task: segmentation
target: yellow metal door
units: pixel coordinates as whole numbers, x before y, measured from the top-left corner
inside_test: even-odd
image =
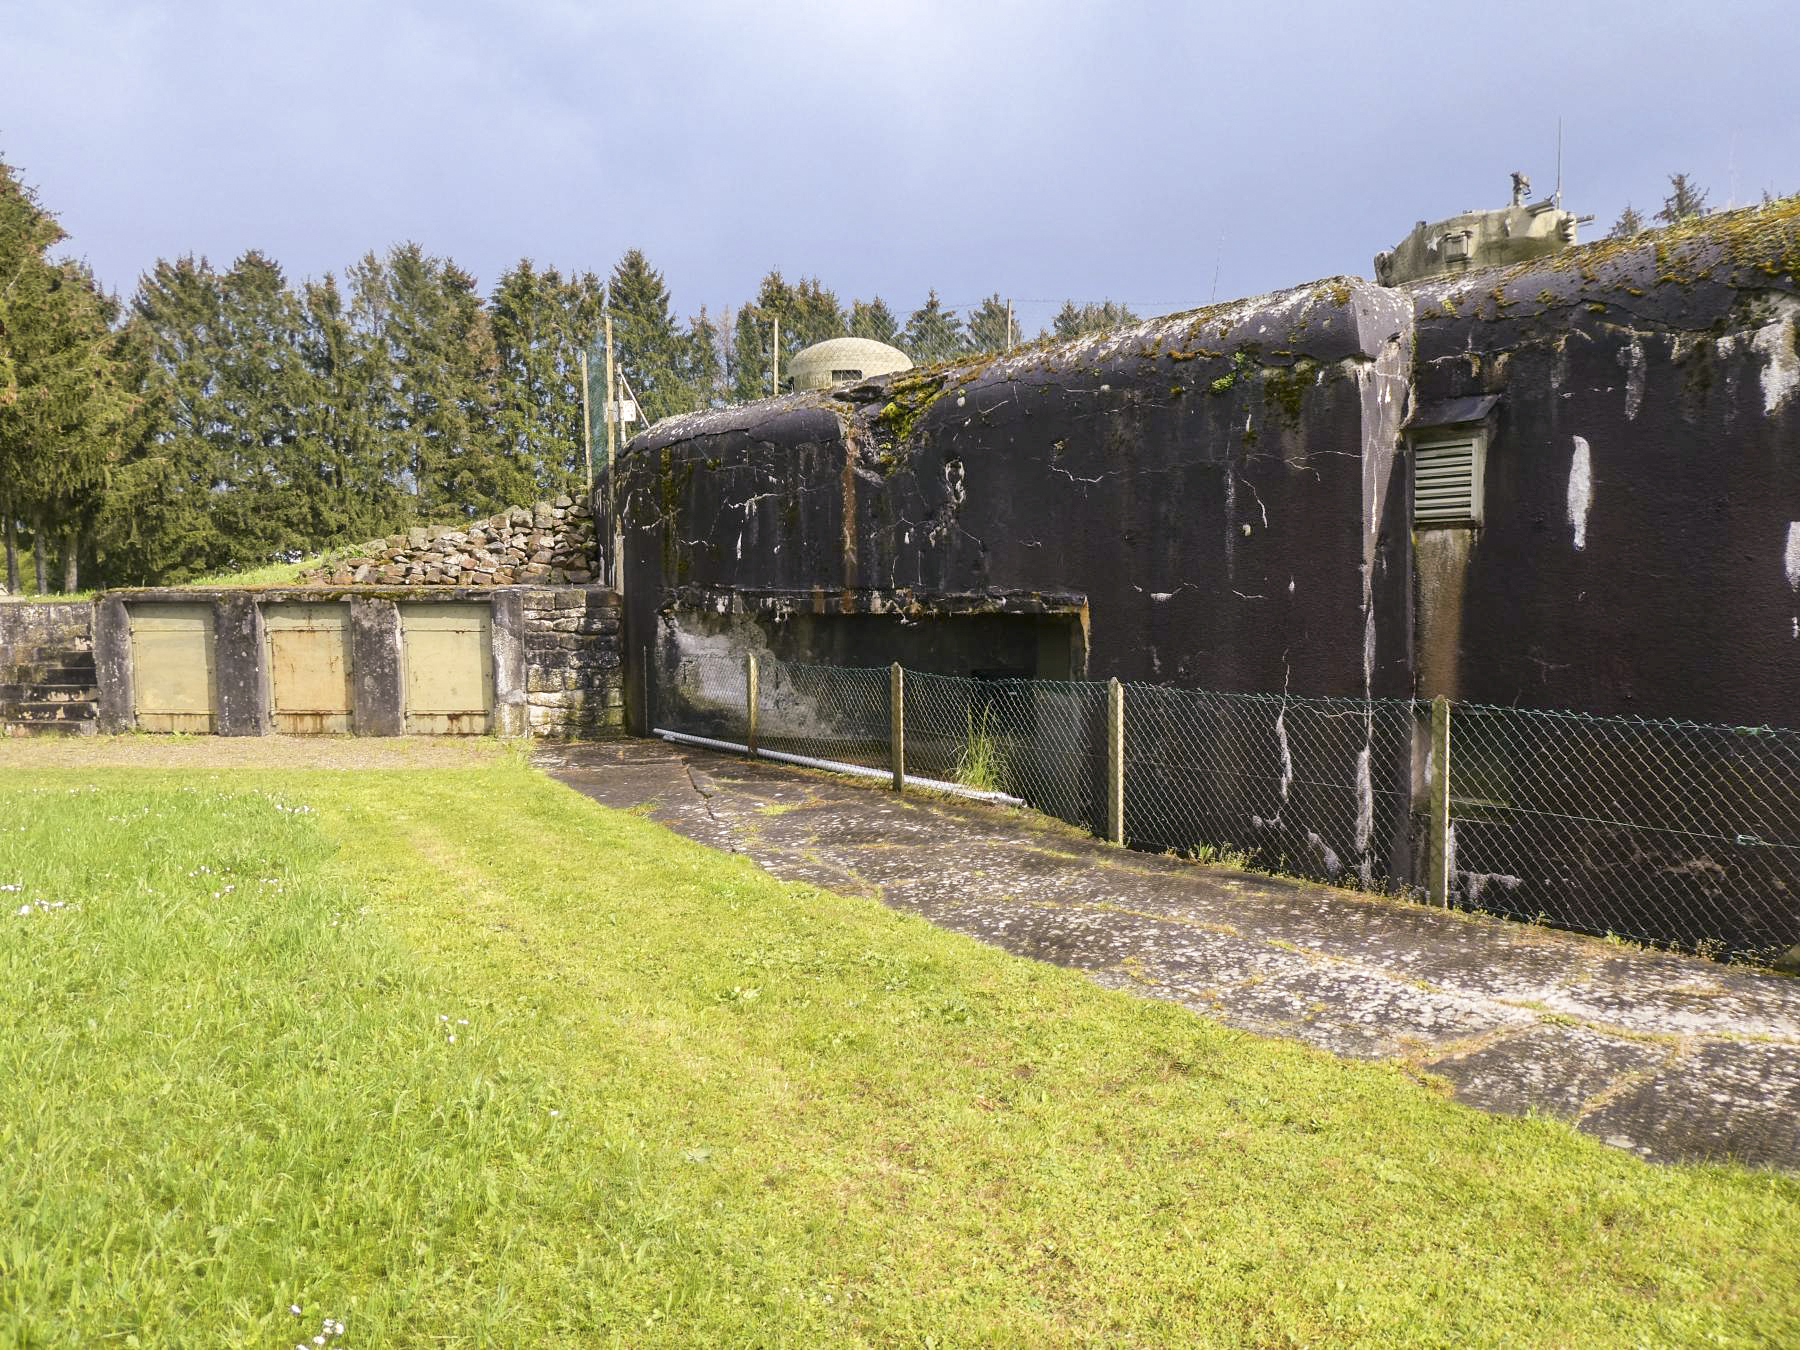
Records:
[[[143,731],[210,734],[214,731],[215,681],[213,609],[205,604],[135,605],[129,612],[136,728]]]
[[[348,733],[351,728],[352,697],[350,680],[351,654],[348,605],[338,604],[283,604],[267,605],[262,612],[268,648],[272,715],[276,732],[286,734]]]
[[[411,734],[482,734],[490,730],[493,699],[490,607],[484,604],[403,604],[399,606],[404,646],[406,689],[406,731]]]

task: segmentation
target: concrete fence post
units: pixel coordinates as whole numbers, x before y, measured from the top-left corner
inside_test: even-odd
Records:
[[[752,651],[746,655],[746,743],[748,755],[755,758],[758,753],[759,668],[756,654]]]
[[[1428,896],[1432,903],[1447,907],[1450,899],[1453,862],[1450,837],[1451,709],[1447,698],[1441,695],[1432,699],[1429,792]]]
[[[904,719],[905,683],[904,670],[897,661],[890,666],[890,751],[893,789],[897,792],[904,791],[905,769],[905,724]]]
[[[1124,686],[1115,676],[1108,681],[1107,740],[1107,839],[1114,844],[1123,845],[1125,841],[1125,741]]]

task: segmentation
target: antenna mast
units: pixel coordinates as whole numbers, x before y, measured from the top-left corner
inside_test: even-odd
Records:
[[[1563,172],[1562,127],[1562,119],[1559,114],[1557,125],[1556,184],[1553,199],[1558,208],[1561,204]]]

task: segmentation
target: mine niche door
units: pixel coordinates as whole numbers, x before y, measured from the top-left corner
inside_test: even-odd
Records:
[[[145,732],[212,734],[216,693],[213,607],[209,604],[157,604],[136,606],[129,610],[135,726]]]
[[[267,643],[272,717],[275,731],[284,734],[349,733],[352,724],[351,649],[348,606],[343,604],[282,604],[267,605],[262,612]]]
[[[491,729],[493,698],[491,606],[477,603],[401,604],[400,611],[406,683],[406,731],[410,734],[449,735],[486,733]]]

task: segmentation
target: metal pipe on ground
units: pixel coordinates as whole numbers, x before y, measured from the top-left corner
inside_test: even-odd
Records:
[[[855,777],[892,782],[891,770],[870,768],[863,766],[760,748],[755,751],[756,757]],[[975,789],[946,781],[908,775],[904,779],[906,787],[939,792],[979,801],[1018,807],[1026,806],[1025,800],[1001,792]],[[670,742],[741,755],[752,754],[748,745],[656,728],[652,733]]]

